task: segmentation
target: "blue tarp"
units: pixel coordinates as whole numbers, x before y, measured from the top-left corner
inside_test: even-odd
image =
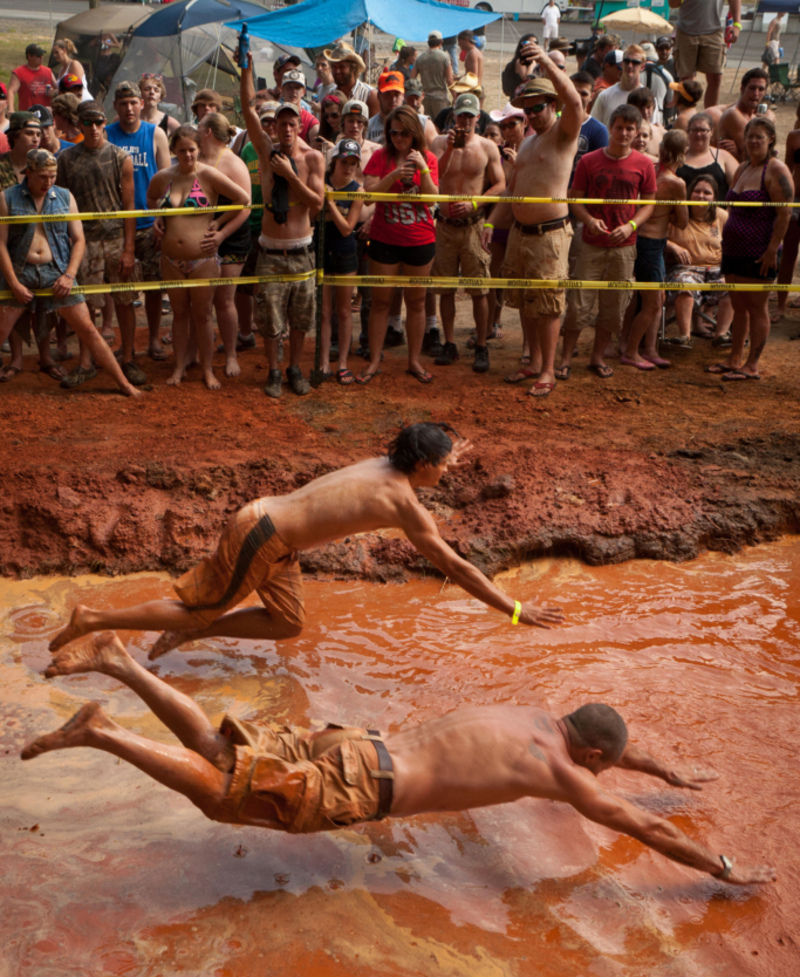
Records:
[[[238,20],[226,21],[226,26],[240,30],[243,20],[248,24],[248,31],[279,44],[302,47],[318,47],[330,44],[368,20],[385,33],[412,41],[426,40],[430,31],[438,30],[445,36],[453,36],[464,30],[477,28],[499,19],[502,14],[487,11],[467,10],[431,0],[304,0],[297,5],[256,17],[244,17]]]
[[[758,13],[786,13],[795,14],[800,13],[800,0],[760,0],[757,9]]]
[[[151,15],[134,33],[139,37],[164,37],[177,34],[191,28],[211,23],[218,23],[234,17],[251,20],[263,15],[264,8],[244,0],[185,0],[164,6]]]

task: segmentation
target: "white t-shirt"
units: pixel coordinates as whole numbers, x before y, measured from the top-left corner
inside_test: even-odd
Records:
[[[544,27],[544,31],[548,34],[553,31],[557,33],[561,15],[560,10],[558,6],[549,4],[542,10],[542,16]]]

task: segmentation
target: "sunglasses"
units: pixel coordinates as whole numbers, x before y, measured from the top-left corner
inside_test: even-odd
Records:
[[[623,58],[623,63],[627,65],[631,65],[640,66],[643,64],[642,60],[629,58]]]
[[[163,81],[163,77],[161,74],[149,73],[143,73],[141,76],[142,79],[152,79],[160,81]]]
[[[330,119],[335,118],[340,118],[341,114],[340,112],[327,112],[323,113],[325,117]]]
[[[689,128],[688,132],[691,134],[709,134],[712,130],[709,128],[695,127],[693,128]]]
[[[96,127],[101,128],[105,125],[107,120],[105,119],[97,120],[99,119],[81,119],[81,125],[88,128],[91,127]]]
[[[389,135],[392,137],[411,137],[411,133],[406,130],[389,129]]]
[[[545,102],[530,106],[525,106],[523,110],[526,115],[536,115],[540,113],[547,108],[549,102]]]
[[[522,119],[516,118],[511,120],[505,121],[498,123],[498,127],[501,129],[510,128],[515,128]]]

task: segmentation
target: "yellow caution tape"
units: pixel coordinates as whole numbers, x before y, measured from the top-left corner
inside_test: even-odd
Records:
[[[467,288],[589,290],[623,290],[650,291],[654,290],[728,292],[800,292],[800,285],[767,284],[683,283],[621,282],[598,282],[566,279],[559,280],[478,278],[326,275],[317,270],[288,275],[252,276],[206,279],[189,279],[172,281],[108,283],[82,286],[76,282],[73,294],[99,294],[207,287],[222,287],[234,284],[266,284],[299,282],[314,278],[318,285],[351,287],[357,285],[376,287],[429,287],[447,289]],[[34,291],[34,295],[41,297],[53,296],[52,289]],[[13,292],[0,290],[0,300],[13,299]]]
[[[220,205],[212,207],[188,207],[98,212],[86,212],[63,214],[8,216],[0,216],[0,224],[21,224],[35,222],[62,222],[78,220],[82,221],[138,218],[148,216],[194,215],[200,213],[207,213],[211,214],[228,211],[240,211],[244,209],[256,210],[263,209],[264,204],[253,204],[246,207],[242,205]]]

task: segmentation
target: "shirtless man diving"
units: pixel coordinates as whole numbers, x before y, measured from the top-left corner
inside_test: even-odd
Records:
[[[528,49],[545,77],[529,79],[522,94],[511,102],[512,106],[522,108],[534,133],[519,148],[513,173],[506,191],[507,196],[566,197],[584,115],[581,99],[570,79],[539,46],[531,42]],[[572,232],[567,203],[527,204],[504,204],[497,204],[488,218],[489,224],[507,217],[509,208],[514,217],[501,274],[504,278],[568,279],[568,259]],[[522,322],[531,356],[540,348],[542,360],[541,373],[529,393],[533,396],[546,398],[555,387],[555,357],[561,318],[566,306],[564,289],[529,289],[521,294],[515,290],[507,293],[509,306],[521,309]],[[486,225],[483,235],[484,245],[488,251],[492,227]],[[534,372],[522,370],[515,379],[535,378]],[[562,107],[560,119],[558,115],[559,102]]]
[[[591,702],[560,718],[536,707],[502,704],[464,708],[386,736],[373,729],[330,727],[314,732],[225,717],[218,731],[192,698],[170,687],[131,658],[115,634],[106,632],[83,644],[57,653],[44,674],[49,677],[96,671],[122,682],[135,692],[183,744],[176,746],[150,740],[121,727],[105,715],[98,702],[87,703],[63,728],[30,742],[21,752],[23,761],[69,747],[93,747],[127,761],[163,785],[184,795],[210,819],[296,833],[329,830],[388,817],[406,817],[425,812],[459,811],[512,802],[524,797],[544,798],[572,805],[583,817],[634,838],[672,860],[737,885],[773,882],[777,874],[771,866],[734,866],[733,860],[691,839],[672,822],[601,789],[596,776],[614,766],[658,777],[672,786],[700,790],[702,783],[717,778],[711,770],[680,774],[630,743],[624,719],[610,706]]]
[[[458,95],[453,108],[456,124],[446,134],[436,137],[431,148],[439,160],[439,192],[448,195],[496,195],[505,189],[506,182],[498,145],[476,133],[475,128],[480,112],[480,101],[472,92]],[[451,277],[486,278],[489,274],[491,257],[481,242],[481,229],[483,221],[483,206],[464,201],[440,204],[436,230],[436,253],[431,273],[433,277]],[[472,299],[476,336],[475,356],[473,366],[474,372],[486,372],[489,367],[487,340],[488,326],[488,288],[467,288]],[[434,360],[437,365],[449,365],[459,357],[454,340],[455,310],[455,290],[441,291],[440,307],[445,338],[442,354]]]
[[[155,601],[129,608],[98,612],[78,604],[69,623],[50,643],[51,652],[90,632],[108,629],[164,630],[150,653],[151,660],[190,640],[218,636],[274,640],[299,636],[305,619],[298,553],[349,535],[389,528],[400,528],[419,551],[447,577],[476,598],[512,618],[512,622],[545,627],[564,621],[560,610],[519,603],[495,587],[477,568],[460,557],[442,540],[433,517],[417,500],[415,489],[436,487],[449,466],[456,464],[471,445],[467,440],[453,443],[440,424],[424,423],[405,427],[391,445],[388,457],[369,459],[320,477],[286,496],[257,499],[234,514],[223,531],[215,554],[181,577],[174,586],[181,601]],[[265,608],[232,609],[255,589]]]
[[[278,144],[274,143],[262,126],[255,108],[252,56],[241,70],[241,103],[249,137],[258,157],[264,207],[255,274],[259,276],[295,274],[314,271],[315,257],[312,239],[312,223],[324,203],[324,159],[321,153],[308,147],[299,137],[301,119],[299,105],[286,101],[276,110],[275,121]],[[264,339],[270,371],[263,391],[272,398],[281,397],[282,379],[279,364],[279,341],[285,323],[290,324],[289,363],[286,373],[292,391],[298,395],[309,394],[310,384],[302,375],[299,364],[305,337],[315,326],[316,283],[313,276],[302,281],[269,283],[255,287],[255,318]]]

